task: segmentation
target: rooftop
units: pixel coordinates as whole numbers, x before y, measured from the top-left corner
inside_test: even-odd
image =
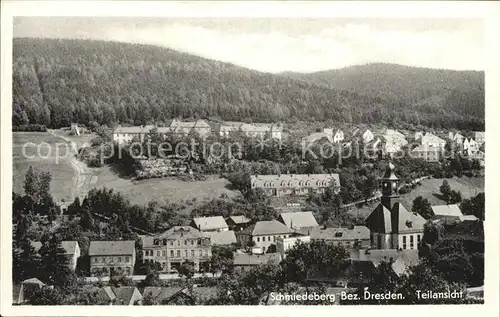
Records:
[[[463,215],[458,205],[459,204],[452,204],[450,205],[441,205],[431,206],[433,212],[435,216],[439,216],[444,217],[442,216],[453,217],[457,217],[461,220],[463,219]]]
[[[61,241],[62,248],[65,250],[65,255],[74,254],[78,243],[77,241]],[[39,251],[42,246],[42,243],[39,241],[34,241],[31,243],[36,252],[40,252]]]
[[[222,216],[214,216],[212,217],[198,217],[193,219],[194,225],[195,223],[196,228],[202,231],[207,230],[213,230],[225,228],[229,228],[226,222]]]
[[[294,232],[282,223],[276,220],[272,220],[270,221],[260,221],[254,224],[253,224],[241,231],[241,233],[250,235],[254,236],[259,235],[269,235],[286,234],[290,234]]]
[[[247,265],[254,266],[264,264],[269,262],[271,263],[278,264],[280,261],[280,257],[278,253],[258,254],[236,253],[234,253],[233,261],[233,265],[238,266],[243,266]]]
[[[212,244],[213,245],[229,245],[233,243],[236,243],[237,241],[234,231],[221,231],[219,232],[205,232],[206,235],[210,236]]]
[[[339,174],[290,174],[268,175],[251,175],[250,179],[252,186],[259,188],[260,187],[270,187],[268,186],[278,188],[281,187],[309,187],[313,188],[324,187],[330,185],[332,181],[340,187],[340,183]]]
[[[303,212],[285,212],[280,214],[280,217],[284,224],[289,228],[297,228],[310,227],[319,226],[311,211],[305,211]]]
[[[128,241],[91,241],[89,249],[89,256],[104,255],[129,255],[135,253],[135,241],[132,240]]]

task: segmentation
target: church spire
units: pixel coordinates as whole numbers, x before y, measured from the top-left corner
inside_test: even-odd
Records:
[[[389,162],[388,166],[383,177],[382,177],[380,181],[382,194],[381,202],[384,206],[390,210],[392,210],[394,203],[398,201],[399,193],[398,195],[399,182],[399,178],[395,174],[395,165]]]

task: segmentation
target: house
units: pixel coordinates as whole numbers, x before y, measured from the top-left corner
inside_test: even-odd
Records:
[[[311,211],[306,211],[304,212],[287,212],[281,213],[278,219],[281,223],[285,224],[289,228],[295,230],[299,230],[304,228],[309,229],[315,228],[319,226],[314,216]]]
[[[70,131],[75,135],[80,136],[80,128],[79,128],[77,123],[71,123],[71,126]]]
[[[461,145],[463,142],[465,138],[460,132],[456,132],[454,135],[452,132],[450,132],[451,136],[451,141],[455,142],[457,144]]]
[[[471,138],[466,138],[463,143],[463,149],[473,153],[478,151],[480,146],[480,144],[473,139]]]
[[[464,220],[464,216],[461,211],[458,204],[452,204],[450,205],[439,205],[431,206],[434,215],[433,219],[437,220],[441,220],[445,224],[455,224]]]
[[[374,134],[367,128],[360,129],[356,128],[355,129],[352,134],[352,139],[361,137],[364,143],[367,143],[371,141],[375,138]]]
[[[13,304],[22,304],[28,302],[35,292],[42,288],[46,286],[44,283],[37,278],[30,278],[25,280],[21,283],[20,287],[13,287]]]
[[[116,305],[140,305],[142,301],[142,296],[138,289],[134,286],[126,286],[114,287],[106,286],[105,289],[108,288],[113,293],[115,298],[113,304]]]
[[[383,136],[385,150],[387,154],[391,155],[401,150],[402,147],[407,145],[409,143],[408,142],[403,134],[396,130],[389,129],[388,128]]]
[[[159,305],[163,305],[167,304],[177,295],[185,289],[181,287],[145,287],[143,293],[143,300],[146,305],[146,301],[150,302],[149,304],[156,303]]]
[[[295,233],[292,233],[290,237],[286,238],[282,237],[278,237],[276,240],[276,252],[281,255],[281,259],[284,259],[286,256],[286,252],[290,249],[291,249],[298,243],[308,243],[311,241],[311,237],[308,235],[303,235]]]
[[[222,216],[214,216],[212,217],[199,217],[195,218],[191,221],[190,226],[199,230],[202,232],[217,231],[215,232],[222,231],[226,231],[230,230],[226,222]]]
[[[417,141],[421,140],[424,134],[424,132],[421,132],[419,131],[415,133],[414,138]]]
[[[278,140],[282,140],[282,134],[283,128],[282,124],[278,123],[244,123],[240,126],[240,130],[246,135],[250,137],[259,138],[269,138]]]
[[[269,221],[259,221],[243,230],[237,233],[237,239],[241,244],[243,248],[250,247],[254,247],[259,249],[261,253],[265,253],[271,245],[276,244],[276,239],[279,237],[287,238],[291,236],[294,231],[286,226],[282,223],[276,220]]]
[[[365,226],[355,226],[352,228],[344,228],[340,227],[336,228],[325,228],[321,229],[319,228],[310,232],[311,241],[322,241],[329,244],[333,244],[345,247],[349,249],[358,249],[369,248],[371,244],[370,235],[370,230]]]
[[[251,269],[260,265],[266,264],[268,263],[277,264],[281,261],[279,253],[259,254],[235,253],[233,259],[233,265],[234,271],[246,271]]]
[[[134,267],[136,258],[135,241],[132,240],[128,241],[90,241],[89,251],[90,269],[91,276],[95,276],[101,274],[108,275],[112,275],[115,273],[129,275],[133,275]]]
[[[426,133],[426,134],[422,136],[420,140],[421,144],[425,146],[430,149],[431,148],[439,149],[440,151],[444,150],[446,143],[446,141],[435,135],[431,133]]]
[[[77,264],[78,259],[81,255],[81,251],[79,245],[77,241],[61,241],[61,245],[64,250],[64,254],[68,262],[67,263],[68,267],[73,271],[75,271]],[[42,243],[38,241],[35,241],[31,243],[37,254],[42,246]]]
[[[222,122],[219,128],[219,135],[222,137],[226,136],[226,137],[231,135],[231,134],[239,131],[243,132],[240,129],[240,128],[243,123],[244,122]]]
[[[91,294],[92,294],[97,297],[96,298],[99,306],[100,305],[112,305],[114,304],[116,300],[116,296],[110,286],[100,287],[99,287],[89,284],[83,286],[84,289]]]
[[[387,262],[393,259],[392,269],[397,276],[403,275],[408,267],[416,265],[419,263],[418,249],[404,250],[391,249],[375,250],[371,249],[369,250],[350,250],[349,257],[350,262],[356,266],[356,264],[368,263],[370,265],[374,268],[378,267],[383,262]]]
[[[157,132],[162,133],[167,132],[167,129],[170,133],[182,135],[187,135],[191,133],[195,133],[202,137],[206,137],[211,133],[212,129],[206,120],[200,119],[193,121],[183,121],[176,119],[171,120],[166,129]]]
[[[176,226],[171,228],[163,233],[153,236],[140,236],[143,244],[143,258],[145,262],[156,262],[160,263],[163,272],[172,272],[178,269],[184,261],[188,260],[194,262],[196,272],[207,270],[211,258],[212,246],[210,236],[202,232],[195,228],[188,226]]]
[[[325,132],[315,132],[302,139],[302,144],[305,146],[310,146],[317,142],[326,140],[327,141],[331,143],[333,143],[334,142],[333,137],[329,134]]]
[[[153,128],[151,124],[146,126],[139,126],[123,127],[119,126],[114,130],[113,135],[113,141],[119,144],[129,143],[133,141],[135,138],[141,142],[143,142],[147,133],[148,135]]]
[[[334,185],[337,192],[340,191],[340,182],[339,175],[330,173],[331,174],[291,174],[269,175],[251,175],[250,180],[251,188],[254,189],[258,188],[263,189],[266,194],[270,196],[306,196],[311,193],[322,194],[328,186]]]
[[[242,230],[248,226],[251,222],[251,220],[246,217],[242,215],[239,215],[235,216],[231,216],[227,218],[226,217],[226,222],[229,228],[229,230],[237,232]]]
[[[213,231],[211,232],[205,232],[206,235],[210,237],[212,245],[229,245],[237,243],[237,241],[236,236],[234,231],[222,231],[216,232],[218,231]]]
[[[334,129],[332,128],[324,128],[323,131],[323,133],[327,134],[329,136],[329,140],[330,142],[335,143],[339,143],[344,140],[344,133],[342,130],[338,129],[337,129],[334,134]]]
[[[414,158],[420,158],[426,160],[424,161],[433,162],[438,162],[442,156],[442,150],[438,148],[432,147],[422,144],[412,149],[411,153],[411,157]]]
[[[404,250],[417,248],[423,236],[425,220],[419,214],[408,211],[399,201],[399,196],[398,192],[399,184],[399,180],[394,173],[395,166],[390,162],[383,178],[380,181],[382,189],[381,201],[378,205],[367,218],[365,222],[367,227],[370,231],[370,241],[373,248],[380,249],[400,249]]]
[[[485,143],[485,132],[475,132],[474,134],[474,138],[477,143],[481,144]]]

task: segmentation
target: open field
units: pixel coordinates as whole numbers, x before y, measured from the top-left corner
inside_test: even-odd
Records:
[[[413,201],[416,197],[421,196],[427,199],[431,205],[443,205],[446,203],[433,194],[439,194],[439,188],[444,179],[428,179],[421,182],[423,186],[418,186],[409,193],[400,196],[400,200],[406,208],[410,211],[412,206]],[[484,191],[484,177],[472,177],[474,178],[465,177],[459,178],[455,177],[447,180],[452,190],[457,190],[461,192],[463,200],[475,196],[479,193]],[[360,215],[366,218],[378,204],[378,202],[375,203],[366,205],[360,208],[352,208],[349,212],[354,215]]]
[[[74,142],[75,142],[78,148],[82,147],[85,143],[90,143],[91,140],[97,136],[95,133],[81,134],[80,136],[72,135],[70,134],[70,130],[62,129],[53,129],[55,130],[50,130],[51,133],[59,137],[63,140]]]
[[[184,181],[176,179],[153,179],[134,181],[118,177],[114,171],[108,166],[104,166],[97,175],[97,181],[90,186],[96,188],[103,188],[101,187],[113,188],[116,192],[120,192],[134,204],[144,205],[153,200],[161,201],[166,200],[170,202],[177,203],[184,201],[189,201],[196,197],[197,202],[201,202],[206,198],[218,198],[221,194],[225,194],[232,198],[238,193],[225,187],[230,183],[225,179],[217,178],[213,178],[203,181]]]
[[[73,182],[74,184],[76,174],[71,164],[72,154],[65,152],[66,148],[63,146],[59,146],[60,155],[68,157],[57,160],[55,148],[56,143],[63,143],[60,139],[46,132],[14,132],[12,149],[13,153],[13,191],[20,194],[24,194],[23,186],[24,182],[25,174],[30,165],[39,167],[42,170],[52,172],[51,192],[56,200],[71,200],[72,196]],[[50,154],[47,145],[41,146],[38,156],[36,147],[45,142],[50,145],[51,149]],[[25,156],[23,153],[23,145],[27,144],[25,148]],[[28,142],[34,143],[29,145]]]

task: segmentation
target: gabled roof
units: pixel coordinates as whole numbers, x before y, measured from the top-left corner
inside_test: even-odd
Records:
[[[143,297],[150,296],[161,304],[163,301],[167,300],[167,301],[173,296],[182,291],[184,289],[181,287],[145,287],[143,293]]]
[[[280,218],[285,225],[289,228],[295,229],[297,228],[310,227],[319,226],[311,211],[306,211],[304,212],[285,212],[280,214]]]
[[[133,305],[135,303],[130,303],[132,298],[134,295],[134,293],[138,293],[140,299],[142,296],[135,286],[122,286],[120,287],[111,287],[112,290],[115,295],[117,300],[122,304],[129,305],[129,304]]]
[[[276,220],[272,220],[270,221],[260,221],[254,224],[253,224],[241,231],[242,234],[246,234],[254,236],[259,235],[288,234],[294,232],[282,223]]]
[[[84,287],[88,292],[95,293],[99,302],[104,303],[112,303],[116,298],[116,297],[110,286],[103,287],[99,287],[91,285],[85,285]]]
[[[203,233],[199,231],[199,230],[189,226],[175,226],[159,235],[155,236],[155,238],[166,239],[175,239],[173,240],[180,238],[181,236],[187,239],[207,238],[207,236]]]
[[[245,266],[247,265],[251,266],[255,266],[268,263],[269,262],[277,264],[280,262],[280,256],[278,253],[258,254],[236,253],[234,253],[233,261],[233,265],[238,266]]]
[[[350,260],[357,262],[372,262],[375,267],[379,265],[383,262],[387,262],[393,259],[394,261],[392,267],[394,271],[397,275],[401,275],[406,269],[409,266],[418,264],[419,261],[418,250],[408,250],[386,249],[375,249],[367,251],[361,250],[350,250]]]
[[[434,216],[443,217],[457,217],[461,220],[463,219],[463,215],[458,205],[459,204],[452,204],[450,205],[441,205],[431,206],[431,208],[434,214]]]
[[[44,283],[37,278],[30,278],[28,279],[27,279],[21,282],[21,284],[36,284],[42,286],[46,284]]]
[[[423,231],[426,220],[420,215],[418,213],[410,212],[400,203],[396,202],[393,207],[391,212],[392,216],[392,232],[396,233],[401,233],[418,232]]]
[[[340,228],[334,228],[316,229],[311,232],[311,239],[315,240],[336,241],[344,241],[348,240],[350,241],[361,240],[365,240],[370,239],[370,231],[367,227],[363,226],[356,226],[352,229],[339,227]]]
[[[237,240],[234,231],[222,231],[218,232],[205,232],[206,235],[210,236],[212,245],[229,245],[233,243],[237,243]]]
[[[201,217],[193,218],[193,221],[197,229],[202,231],[207,230],[213,230],[227,228],[229,227],[222,216],[214,216],[212,217]]]
[[[89,256],[108,255],[132,255],[135,251],[135,241],[132,240],[128,241],[91,241],[89,249]]]
[[[431,133],[426,133],[426,134],[422,136],[421,142],[424,143],[446,143],[446,141],[435,135]]]
[[[377,206],[367,218],[365,222],[370,231],[374,232],[383,233],[392,233],[391,217],[391,213],[381,202]]]
[[[330,143],[333,143],[334,142],[333,138],[330,134],[323,132],[317,132],[313,133],[302,139],[305,144],[311,144],[326,138]]]
[[[251,222],[251,220],[245,216],[241,215],[236,215],[238,216],[231,216],[226,219],[226,222],[230,220],[235,224],[243,224]]]

